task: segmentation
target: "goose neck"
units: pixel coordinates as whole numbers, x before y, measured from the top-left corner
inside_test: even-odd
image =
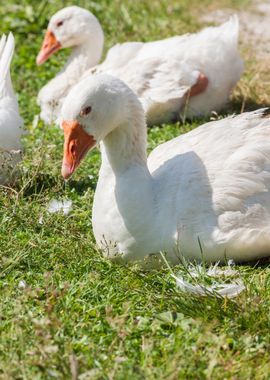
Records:
[[[82,72],[81,74],[86,70],[97,65],[101,59],[103,48],[104,40],[103,33],[99,36],[95,36],[95,38],[85,38],[82,43],[74,47],[68,60],[64,68],[67,72],[70,68],[75,68],[76,71],[81,70]]]
[[[147,154],[146,150],[147,140],[146,128],[143,114],[138,114],[137,117],[131,117],[124,123],[119,126],[106,136],[106,137],[101,144],[102,160],[103,166],[109,166],[115,174],[117,173],[121,173],[129,168],[133,166],[140,166],[147,170]]]

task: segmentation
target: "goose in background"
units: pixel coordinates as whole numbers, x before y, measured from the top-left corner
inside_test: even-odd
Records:
[[[143,108],[137,97],[125,83],[118,79],[105,74],[99,74],[85,79],[72,88],[64,102],[62,109],[62,126],[65,136],[62,176],[66,179],[70,177],[88,151],[100,143],[102,159],[98,182],[94,198],[92,218],[93,230],[97,243],[109,258],[120,258],[125,261],[143,261],[148,255],[157,254],[161,251],[166,252],[170,264],[178,264],[181,257],[191,260],[219,261],[224,262],[225,258],[241,262],[270,255],[270,119],[264,116],[264,109],[207,123],[185,134],[175,138],[155,148],[147,159],[146,150],[147,133]]]
[[[213,111],[218,111],[227,103],[230,93],[241,76],[243,69],[243,63],[238,52],[238,42],[239,28],[237,15],[231,17],[229,21],[217,27],[208,27],[198,33],[172,37],[163,40],[151,42],[127,42],[115,45],[109,50],[103,63],[98,65],[103,51],[104,37],[100,23],[92,13],[85,9],[75,6],[62,9],[52,16],[40,51],[37,57],[37,64],[41,64],[60,49],[70,47],[74,49],[60,73],[41,89],[38,95],[38,102],[41,108],[41,118],[47,123],[55,122],[60,114],[61,106],[70,89],[82,77],[97,73],[104,72],[120,78],[129,85],[141,100],[146,116],[148,125],[159,124],[178,120],[184,117],[206,116]]]
[[[0,184],[4,184],[10,181],[15,173],[17,164],[21,161],[21,151],[22,153],[21,136],[23,133],[23,119],[20,117],[18,103],[12,85],[10,74],[10,66],[15,46],[15,42],[12,33],[9,33],[7,38],[4,34],[0,41]]]

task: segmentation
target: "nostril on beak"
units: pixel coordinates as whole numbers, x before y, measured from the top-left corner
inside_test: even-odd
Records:
[[[70,149],[72,156],[75,156],[75,144],[72,144],[70,148]]]

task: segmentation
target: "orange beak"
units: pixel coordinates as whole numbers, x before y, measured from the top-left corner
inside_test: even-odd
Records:
[[[36,60],[37,65],[40,65],[44,63],[50,56],[56,52],[61,48],[61,44],[60,43],[56,38],[54,34],[51,30],[48,29],[45,35],[40,52],[39,53]]]
[[[87,134],[83,129],[80,124],[76,121],[65,121],[61,124],[64,131],[64,139],[65,137],[64,146],[64,153],[61,172],[64,179],[68,179],[73,173],[79,165],[84,156],[86,155],[87,151],[95,146],[96,142],[93,136]]]

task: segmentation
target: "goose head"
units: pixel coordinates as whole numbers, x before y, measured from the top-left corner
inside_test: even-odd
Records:
[[[100,50],[100,57],[102,52],[104,40],[103,32],[100,24],[96,17],[92,13],[85,9],[75,6],[71,6],[62,9],[53,15],[49,22],[49,24],[43,41],[41,49],[37,57],[36,61],[38,65],[43,64],[49,57],[60,49],[79,46],[87,43],[87,46],[93,46],[93,51]]]
[[[62,175],[65,179],[69,178],[78,166],[85,155],[89,150],[94,148],[100,141],[105,139],[109,135],[117,128],[128,123],[132,113],[132,107],[138,107],[142,115],[143,113],[142,107],[136,96],[129,87],[120,80],[107,74],[99,74],[87,77],[72,88],[65,100],[62,107],[62,119],[61,123],[64,133],[64,154],[62,168]]]

